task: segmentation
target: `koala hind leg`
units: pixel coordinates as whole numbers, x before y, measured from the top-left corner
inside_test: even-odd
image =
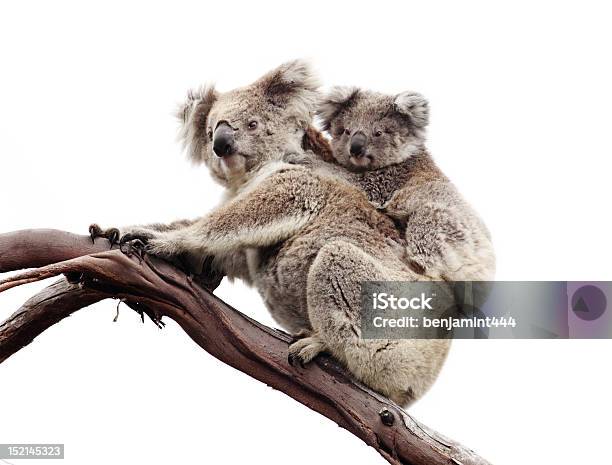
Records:
[[[409,278],[387,268],[383,263],[352,244],[340,240],[324,246],[319,252],[309,272],[307,293],[309,317],[313,328],[326,350],[342,362],[357,379],[401,405],[407,405],[418,398],[429,388],[436,378],[446,357],[449,347],[449,340],[411,340],[361,339],[361,283],[365,281],[405,280]]]

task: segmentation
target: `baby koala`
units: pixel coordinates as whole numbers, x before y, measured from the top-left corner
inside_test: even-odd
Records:
[[[330,132],[333,161],[345,169],[342,176],[362,188],[371,202],[395,221],[405,239],[405,258],[415,272],[435,280],[456,281],[479,280],[492,280],[495,272],[495,257],[490,235],[485,225],[434,162],[425,147],[425,129],[429,121],[429,108],[427,100],[418,93],[406,92],[396,95],[388,95],[352,87],[333,87],[322,100],[317,112],[323,124],[323,129]]]

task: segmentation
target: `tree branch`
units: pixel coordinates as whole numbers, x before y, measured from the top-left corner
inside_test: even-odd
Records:
[[[47,265],[89,254],[109,250],[109,242],[103,239],[97,239],[94,244],[88,236],[74,234],[52,229],[31,229],[0,234],[0,273],[8,272],[26,268],[33,268]]]
[[[32,297],[18,310],[0,325],[0,363],[29,343],[38,335],[74,312],[108,297],[101,293],[82,286],[70,284],[65,279],[61,279]]]
[[[0,270],[6,271],[35,266],[45,266],[0,281],[0,290],[64,273],[79,283],[72,284],[62,279],[35,296],[0,326],[0,362],[30,342],[43,331],[80,308],[109,297],[122,299],[131,307],[158,323],[164,315],[176,321],[199,346],[223,362],[283,392],[334,421],[377,450],[390,463],[397,465],[446,465],[450,464],[483,465],[489,463],[468,449],[420,424],[395,404],[357,382],[334,360],[327,356],[320,356],[306,368],[291,366],[286,359],[291,336],[262,325],[231,307],[195,283],[193,279],[174,266],[153,257],[128,257],[117,250],[100,252],[103,243],[92,244],[86,236],[77,236],[59,231],[28,231],[0,235]]]

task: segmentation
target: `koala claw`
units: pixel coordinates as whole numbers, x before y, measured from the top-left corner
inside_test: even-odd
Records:
[[[326,345],[317,335],[303,338],[295,342],[289,346],[288,360],[289,364],[295,367],[298,365],[303,368],[320,353],[326,350]]]
[[[301,366],[303,369],[305,366],[303,362],[297,355],[290,353],[288,355],[288,363],[292,366],[294,367]]]
[[[95,243],[95,238],[100,236],[99,235],[103,232],[99,225],[95,224],[91,224],[88,229],[90,237],[92,241],[92,243]]]
[[[129,233],[123,235],[119,243],[119,247],[122,252],[129,257],[136,255],[140,260],[144,259],[148,246],[147,241],[149,240],[146,238],[142,238],[136,235]]]
[[[108,235],[108,239],[111,243],[111,247],[117,243],[119,239],[120,235],[120,231],[116,228],[112,228],[108,230],[107,231]]]
[[[103,230],[99,225],[94,223],[89,226],[89,234],[93,244],[95,243],[95,239],[99,237],[105,238],[109,240],[111,248],[118,243],[120,232],[117,228],[110,228]]]

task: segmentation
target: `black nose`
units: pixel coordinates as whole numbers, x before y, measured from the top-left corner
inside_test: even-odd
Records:
[[[350,144],[350,155],[359,157],[365,155],[365,149],[367,140],[365,135],[362,131],[358,131],[352,136]]]
[[[220,123],[214,133],[213,144],[213,150],[217,156],[222,157],[232,155],[236,152],[236,146],[234,136],[234,129],[226,123]]]

